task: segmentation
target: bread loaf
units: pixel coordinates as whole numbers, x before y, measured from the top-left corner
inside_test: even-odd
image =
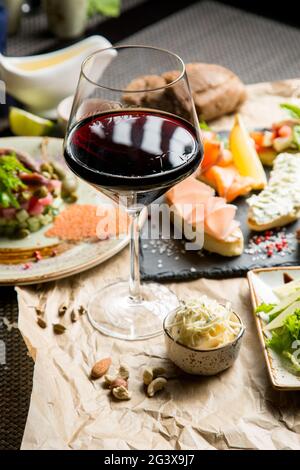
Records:
[[[245,87],[239,78],[231,71],[219,65],[199,63],[191,63],[186,65],[186,70],[197,113],[199,120],[211,120],[235,111],[246,98],[246,92]],[[191,104],[189,98],[187,87],[183,81],[179,81],[173,85],[164,89],[165,85],[169,85],[178,78],[179,72],[175,70],[164,73],[162,76],[156,75],[147,75],[136,78],[128,85],[127,89],[131,91],[136,91],[141,90],[141,93],[127,93],[123,95],[123,100],[126,104],[131,105],[142,106],[159,109],[179,115],[187,119],[191,119]],[[155,88],[159,88],[157,91],[151,92],[146,91]]]

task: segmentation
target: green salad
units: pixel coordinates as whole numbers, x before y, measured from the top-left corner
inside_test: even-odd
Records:
[[[268,304],[263,303],[257,307],[256,312],[265,324],[263,331],[265,335],[267,347],[279,354],[282,359],[285,366],[293,373],[299,375],[300,373],[300,281],[298,280],[281,287],[276,292],[279,298],[278,303]]]

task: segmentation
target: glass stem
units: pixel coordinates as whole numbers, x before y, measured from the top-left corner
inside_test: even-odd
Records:
[[[138,302],[141,300],[140,285],[140,276],[139,253],[139,240],[140,234],[139,219],[140,211],[131,212],[130,246],[130,271],[129,288],[130,296],[133,301]]]

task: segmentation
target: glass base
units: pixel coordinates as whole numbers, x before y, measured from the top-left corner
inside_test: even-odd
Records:
[[[163,285],[153,283],[141,285],[141,299],[138,301],[131,299],[129,292],[129,286],[127,281],[122,281],[107,286],[95,294],[91,299],[88,306],[88,317],[93,326],[102,333],[106,335],[125,340],[141,340],[150,338],[158,335],[162,333],[162,321],[169,312],[177,307],[179,303],[176,295]]]

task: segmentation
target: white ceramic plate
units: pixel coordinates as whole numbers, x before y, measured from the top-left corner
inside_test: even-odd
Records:
[[[26,255],[42,248],[54,249],[60,241],[58,239],[45,237],[45,233],[49,227],[32,234],[24,240],[13,240],[0,238],[0,285],[20,285],[38,283],[60,279],[83,271],[93,267],[112,257],[126,246],[129,240],[128,235],[118,239],[110,239],[93,243],[83,242],[76,244],[54,257],[46,258],[36,263],[31,263],[30,269],[23,269],[26,262]],[[0,139],[0,148],[7,147],[13,147],[27,152],[37,160],[41,160],[41,145],[43,141],[49,160],[57,160],[64,165],[62,154],[62,139],[44,138],[13,137]],[[90,186],[79,180],[78,195],[78,203],[96,205],[100,203],[110,203],[108,199]],[[7,257],[15,258],[18,264],[7,264]],[[24,260],[20,261],[23,256]]]
[[[250,290],[252,303],[254,309],[263,302],[272,303],[272,288],[279,286],[283,284],[283,273],[288,272],[295,279],[300,279],[300,267],[273,267],[275,268],[255,269],[251,271],[247,274]],[[284,367],[278,354],[265,346],[265,337],[263,331],[264,323],[260,317],[254,314],[259,337],[263,350],[271,382],[275,389],[285,391],[291,391],[300,390],[300,377],[293,374]]]

